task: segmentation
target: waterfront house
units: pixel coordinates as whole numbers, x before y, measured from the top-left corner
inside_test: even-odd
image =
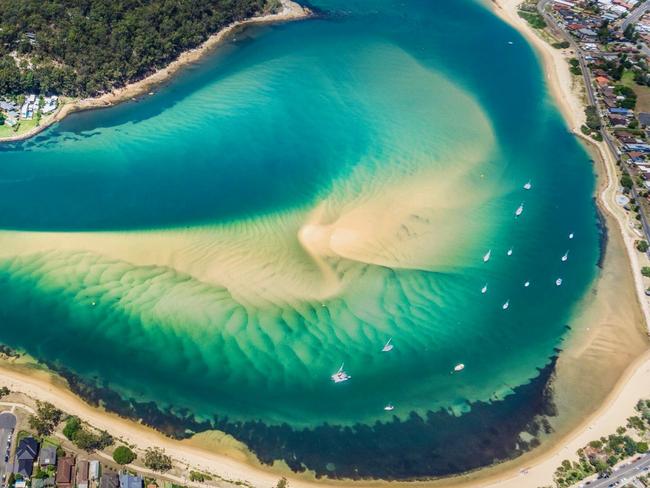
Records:
[[[127,473],[119,474],[119,488],[143,488],[143,478],[139,476],[134,476]]]
[[[88,488],[89,472],[89,462],[86,460],[79,460],[77,463],[76,480],[76,484],[77,488]]]
[[[71,488],[73,481],[73,474],[75,462],[73,457],[69,456],[67,456],[58,459],[57,464],[56,476],[55,480],[57,487],[62,488]]]
[[[37,459],[39,444],[32,436],[23,438],[19,443],[15,455],[14,472],[26,478],[30,478],[33,471],[34,464]]]
[[[650,113],[648,113],[642,112],[638,114],[638,119],[639,123],[642,127],[646,127],[650,126]]]
[[[112,472],[108,472],[102,474],[100,481],[100,488],[120,488],[120,481],[117,473]]]
[[[89,480],[94,481],[99,479],[100,473],[100,465],[99,461],[95,460],[91,460],[89,463]]]
[[[41,467],[54,466],[56,465],[56,447],[52,446],[43,446],[39,454],[38,458],[38,462]]]

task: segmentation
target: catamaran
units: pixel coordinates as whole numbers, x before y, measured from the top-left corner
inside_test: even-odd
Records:
[[[384,408],[385,411],[393,411],[395,407],[391,404],[389,404],[391,403],[387,404]]]
[[[484,255],[483,260],[485,262],[489,261],[489,260],[491,256],[491,250],[487,250],[489,251]]]
[[[502,309],[504,310],[508,309],[509,305],[509,300],[508,300],[502,305]]]
[[[454,372],[458,372],[462,371],[465,367],[466,366],[462,363],[458,363],[454,368]]]
[[[382,352],[388,352],[392,350],[394,346],[391,344],[392,338],[389,338],[389,339],[382,349]]]
[[[513,250],[511,247],[507,252],[507,256],[511,256],[513,252]]]
[[[485,294],[487,291],[488,287],[487,283],[482,287],[481,292],[483,294]]]
[[[555,281],[556,286],[560,286],[562,284],[562,280],[563,279],[559,278]]]
[[[530,180],[525,184],[524,184],[523,188],[526,190],[530,190],[532,188],[532,184]]]
[[[352,377],[343,370],[344,364],[343,362],[341,366],[339,369],[335,374],[331,375],[331,378],[334,383],[338,383],[343,382],[348,380]]]
[[[567,250],[565,254],[562,256],[561,261],[565,262],[566,260],[567,262],[569,251]]]
[[[516,217],[520,216],[523,212],[524,208],[524,204],[522,202],[519,207],[516,209],[515,214]]]

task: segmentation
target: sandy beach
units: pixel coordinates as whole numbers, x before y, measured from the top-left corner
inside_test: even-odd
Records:
[[[308,9],[291,0],[279,0],[283,7],[279,12],[255,17],[242,21],[234,22],[211,36],[202,44],[198,47],[184,52],[175,60],[165,67],[142,79],[100,96],[69,101],[61,105],[54,114],[43,118],[40,125],[27,132],[16,136],[0,138],[0,142],[9,142],[23,140],[30,138],[75,112],[100,108],[105,108],[147,93],[162,83],[166,81],[180,69],[195,62],[219,45],[231,33],[236,29],[245,25],[283,22],[301,19],[309,16],[313,13]]]

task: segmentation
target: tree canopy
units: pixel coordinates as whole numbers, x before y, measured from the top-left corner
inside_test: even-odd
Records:
[[[19,1],[0,1],[0,95],[14,95],[27,92],[55,93],[72,96],[92,96],[140,79],[167,65],[182,52],[199,45],[211,35],[230,23],[276,8],[277,0],[194,0],[190,2],[179,2],[175,0],[23,0]]]

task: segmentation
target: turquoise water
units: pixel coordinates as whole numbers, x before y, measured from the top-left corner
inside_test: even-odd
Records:
[[[518,432],[544,408],[538,398],[544,385],[531,382],[561,346],[573,310],[597,272],[598,228],[592,195],[594,180],[588,156],[567,131],[545,88],[539,64],[525,40],[479,4],[466,0],[452,2],[316,1],[321,17],[307,21],[248,29],[151,96],[106,110],[75,114],[31,140],[0,148],[0,340],[139,402],[155,402],[162,410],[210,421],[244,441],[266,462],[280,457],[332,476],[412,477],[458,472],[516,454]],[[405,463],[455,442],[475,443],[478,428],[504,446],[477,445],[474,457],[439,452],[440,462]],[[352,380],[336,385],[329,378],[343,362]],[[419,442],[413,442],[415,418],[432,427]],[[395,347],[389,354],[380,350],[390,337]],[[457,362],[467,365],[463,373],[450,373]],[[516,219],[513,212],[522,202],[525,212]],[[481,258],[489,248],[493,257],[485,264]],[[342,452],[341,441],[355,448]]]

